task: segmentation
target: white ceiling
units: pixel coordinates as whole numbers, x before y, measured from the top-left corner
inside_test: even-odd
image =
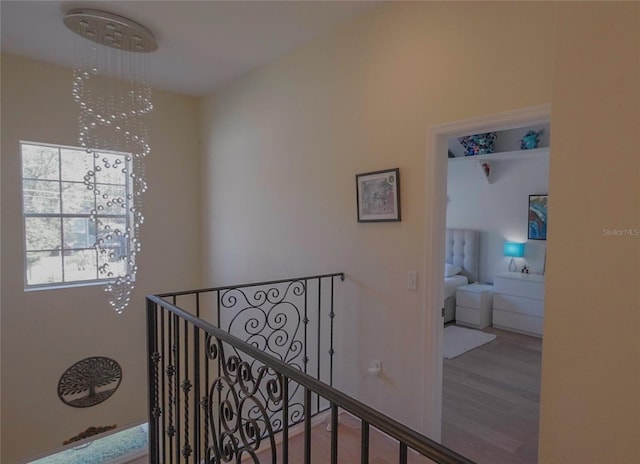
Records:
[[[153,87],[195,96],[201,96],[248,72],[292,51],[376,6],[380,1],[361,0],[357,1],[232,1],[56,1],[12,1],[0,0],[1,51],[68,67],[73,66],[74,34],[65,27],[62,20],[66,13],[73,8],[99,9],[130,18],[151,30],[158,41],[159,49],[149,55],[149,79]]]

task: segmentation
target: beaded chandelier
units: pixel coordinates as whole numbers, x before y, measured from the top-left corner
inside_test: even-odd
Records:
[[[156,50],[158,46],[151,32],[139,24],[126,18],[102,11],[86,9],[73,9],[64,17],[64,24],[77,35],[72,95],[80,110],[78,143],[88,153],[93,153],[95,162],[88,168],[83,182],[100,200],[91,212],[89,219],[95,226],[96,236],[94,247],[100,255],[111,259],[103,259],[98,269],[100,277],[111,281],[104,289],[110,293],[109,303],[120,314],[129,304],[137,270],[136,257],[141,248],[140,227],[144,220],[142,212],[142,196],[147,188],[144,159],[150,152],[146,119],[153,108],[150,85],[147,81],[148,53]],[[106,183],[95,180],[100,171],[122,174],[126,187],[125,191],[111,188]],[[113,207],[119,207],[121,217],[124,213],[129,219],[122,228],[106,224]],[[123,160],[103,155],[106,151],[125,153]],[[125,245],[116,252],[111,244],[116,236]],[[119,266],[120,272],[115,269],[114,261],[125,261],[127,266]]]

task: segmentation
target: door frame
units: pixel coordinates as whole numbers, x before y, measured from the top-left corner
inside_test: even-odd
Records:
[[[422,342],[423,361],[422,372],[422,432],[436,441],[441,441],[443,378],[442,346],[443,326],[441,311],[444,299],[444,285],[442,277],[444,273],[448,160],[446,156],[449,138],[463,136],[469,134],[503,130],[551,122],[551,104],[543,104],[505,112],[490,114],[433,126],[428,129],[425,163],[426,198],[425,205],[425,275],[432,277],[423,279]]]

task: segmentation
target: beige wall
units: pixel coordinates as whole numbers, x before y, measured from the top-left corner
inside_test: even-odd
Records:
[[[350,340],[341,378],[344,387],[370,404],[416,428],[423,412],[415,405],[422,391],[420,369],[425,356],[420,350],[424,295],[406,290],[407,270],[418,270],[421,280],[432,274],[433,263],[424,263],[425,221],[432,190],[425,188],[426,137],[429,126],[548,102],[552,103],[551,208],[541,430],[541,463],[638,463],[638,427],[639,251],[640,237],[608,238],[602,236],[603,226],[640,228],[638,166],[638,34],[639,4],[522,3],[397,2],[379,9],[282,60],[249,75],[203,101],[204,188],[205,278],[208,282],[225,283],[340,270],[349,276],[342,295],[348,314],[341,314],[342,340]],[[403,221],[399,223],[361,224],[356,223],[354,174],[393,166],[401,169]],[[371,359],[382,359],[385,375],[379,379],[363,375]]]
[[[553,84],[552,151],[550,162],[550,229],[547,297],[545,313],[540,454],[541,462],[594,463],[640,463],[640,150],[637,142],[640,132],[640,4],[608,4],[589,3],[578,6],[571,4],[558,5]],[[614,235],[616,230],[631,229],[630,234]]]
[[[428,128],[435,124],[544,103],[551,100],[552,23],[553,8],[549,4],[404,2],[386,6],[306,48],[231,85],[203,102],[204,175],[208,178],[205,193],[206,278],[215,284],[344,270],[349,278],[342,287],[346,314],[339,314],[343,338],[350,342],[339,354],[343,362],[342,386],[365,401],[412,426],[420,426],[424,412],[415,406],[421,395],[423,294],[406,290],[407,271],[416,270],[422,280],[432,271],[425,261],[425,158]],[[356,222],[355,173],[397,167],[401,168],[402,223],[360,224]],[[372,359],[382,360],[385,374],[381,379],[364,376]]]
[[[4,54],[2,58],[2,287],[1,331],[2,351],[2,463],[10,463],[57,448],[67,439],[92,426],[116,424],[120,426],[146,419],[146,359],[144,297],[147,293],[200,286],[199,221],[199,148],[196,99],[163,92],[154,92],[155,109],[150,119],[150,133],[152,152],[147,164],[149,189],[144,198],[145,223],[142,230],[142,251],[139,256],[139,271],[132,303],[123,315],[118,315],[108,306],[106,294],[100,286],[42,291],[23,292],[23,252],[19,140],[76,145],[77,109],[70,96],[72,71]],[[98,355],[112,357],[123,367],[123,381],[117,393],[106,402],[94,407],[82,409],[67,407],[57,397],[57,383],[60,376],[69,366],[83,358]]]
[[[150,190],[145,198],[146,216],[137,301],[122,317],[110,312],[100,288],[23,293],[17,145],[19,138],[69,144],[75,140],[75,109],[67,98],[69,71],[12,57],[2,57],[2,393],[3,463],[47,450],[86,427],[137,420],[146,413],[142,295],[151,291],[188,287],[199,284],[198,202],[202,201],[203,223],[204,284],[222,284],[339,270],[349,275],[339,292],[347,312],[338,315],[341,325],[342,382],[348,391],[416,428],[423,414],[415,406],[422,389],[419,371],[425,355],[419,352],[424,295],[405,290],[407,270],[417,270],[421,280],[432,273],[432,263],[424,263],[425,224],[430,192],[425,186],[426,131],[432,125],[548,102],[553,105],[550,181],[551,208],[544,352],[540,463],[639,462],[640,320],[640,237],[603,235],[603,229],[640,228],[640,160],[636,146],[640,127],[640,4],[460,3],[395,3],[381,8],[292,55],[245,77],[202,101],[200,125],[203,148],[202,188],[197,179],[197,119],[194,100],[158,92],[152,128],[153,155],[149,161]],[[58,375],[79,358],[99,354],[115,357],[124,365],[125,379],[120,391],[105,404],[85,410],[71,410],[58,400],[55,391]],[[354,174],[396,166],[401,168],[403,220],[399,223],[358,224],[355,219]],[[384,376],[378,379],[363,376],[372,358],[383,360]],[[178,248],[166,247],[175,236],[185,236]]]

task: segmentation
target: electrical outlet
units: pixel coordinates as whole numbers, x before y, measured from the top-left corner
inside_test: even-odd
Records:
[[[417,289],[417,272],[415,271],[409,271],[408,274],[407,286],[408,290],[416,291]]]

